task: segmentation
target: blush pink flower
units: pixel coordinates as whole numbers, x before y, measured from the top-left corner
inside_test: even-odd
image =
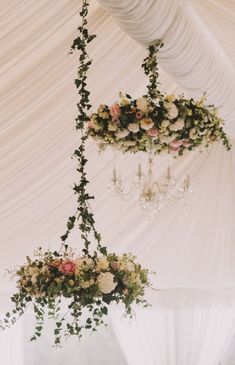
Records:
[[[182,143],[182,141],[174,140],[170,143],[170,147],[175,148],[179,148]]]
[[[170,146],[169,149],[170,147],[170,151],[175,152],[179,151],[179,145],[178,147],[174,147]]]
[[[147,132],[147,134],[151,137],[156,137],[158,134],[158,129],[153,127],[154,128],[149,129]]]
[[[117,124],[121,123],[120,122],[119,118],[115,117],[112,117],[112,119],[113,123]]]
[[[74,273],[76,268],[76,264],[72,261],[68,261],[70,260],[63,262],[59,267],[59,269],[63,274],[68,275],[72,274]]]
[[[110,109],[110,114],[112,118],[118,118],[120,115],[120,106],[118,104],[114,104],[110,106],[109,111]]]
[[[136,119],[140,119],[145,115],[140,111],[138,111],[136,114]]]
[[[120,268],[118,267],[120,266],[118,262],[117,261],[113,261],[111,264],[112,269],[116,270]]]

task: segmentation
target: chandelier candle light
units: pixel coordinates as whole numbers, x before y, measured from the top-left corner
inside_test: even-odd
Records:
[[[129,95],[120,93],[119,101],[109,106],[104,104],[100,105],[97,111],[91,114],[87,124],[87,134],[97,142],[101,151],[111,146],[115,149],[124,153],[132,153],[145,152],[149,154],[147,175],[145,180],[153,181],[152,171],[154,155],[169,155],[173,157],[178,157],[195,150],[202,150],[211,146],[214,142],[221,141],[228,151],[231,147],[230,143],[223,129],[223,120],[219,117],[215,105],[205,105],[205,93],[200,100],[187,99],[182,96],[177,98],[173,95],[162,94],[158,87],[158,72],[157,53],[163,45],[163,41],[159,40],[148,47],[149,54],[144,60],[142,66],[146,75],[149,79],[148,90],[147,94],[135,99]],[[139,200],[145,203],[141,206],[148,207],[147,212],[157,211],[162,200],[177,200],[188,196],[192,193],[189,174],[180,185],[171,176],[170,167],[167,167],[166,179],[162,182],[157,180],[146,189],[146,184],[140,183]],[[116,175],[118,171],[114,170],[112,180],[116,194],[126,200],[130,194],[126,193],[121,179]],[[138,176],[142,177],[141,167],[138,166]]]
[[[186,202],[190,198],[192,191],[189,174],[180,182],[176,183],[176,180],[173,176],[170,166],[168,166],[164,175],[162,178],[155,176],[154,165],[154,157],[153,153],[149,152],[146,164],[146,171],[139,162],[138,166],[132,182],[128,187],[119,175],[116,166],[113,170],[113,175],[111,181],[114,192],[118,200],[125,201],[129,201],[137,191],[139,198],[139,204],[142,210],[149,219],[152,219],[155,213],[160,210],[160,208],[164,201],[174,202],[183,198]]]
[[[77,170],[80,176],[79,182],[74,184],[73,190],[77,197],[77,209],[74,215],[68,218],[66,233],[61,237],[62,243],[60,251],[49,251],[43,252],[42,248],[37,249],[33,258],[27,257],[26,262],[12,273],[17,282],[17,291],[11,298],[14,306],[13,310],[6,313],[5,317],[0,323],[0,328],[4,330],[14,324],[25,312],[31,303],[35,316],[35,330],[31,340],[35,340],[40,337],[44,326],[44,318],[46,314],[55,321],[54,338],[54,345],[59,346],[62,338],[74,335],[81,338],[84,330],[96,331],[98,326],[106,324],[105,320],[111,303],[123,303],[125,310],[125,315],[132,317],[133,313],[133,304],[139,304],[145,307],[149,305],[144,298],[146,288],[150,288],[149,270],[143,268],[132,254],[117,255],[116,253],[108,253],[107,248],[101,245],[101,237],[95,227],[95,219],[89,203],[93,197],[86,191],[88,183],[85,167],[87,162],[85,155],[85,143],[88,137],[83,131],[85,122],[89,120],[87,113],[91,106],[89,100],[90,91],[86,89],[87,72],[92,62],[87,53],[87,45],[96,37],[88,32],[87,25],[87,20],[89,1],[83,0],[83,5],[80,14],[83,23],[78,27],[79,36],[74,40],[71,51],[78,50],[80,54],[79,59],[78,76],[75,81],[80,99],[78,105],[78,115],[76,119],[76,129],[81,132],[81,141],[73,156],[78,162]],[[79,256],[66,242],[71,232],[76,226],[80,229],[83,246],[82,252]],[[62,311],[62,299],[67,305],[67,311]],[[91,252],[92,239],[97,245]]]

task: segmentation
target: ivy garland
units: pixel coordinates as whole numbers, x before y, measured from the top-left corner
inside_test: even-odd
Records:
[[[79,146],[74,152],[73,157],[77,159],[77,171],[81,177],[79,183],[75,183],[73,189],[77,199],[77,209],[74,215],[68,218],[66,233],[61,237],[62,245],[59,251],[49,251],[43,252],[42,248],[37,249],[33,258],[27,257],[26,263],[12,273],[17,280],[18,291],[11,298],[14,305],[12,312],[7,312],[4,319],[0,323],[0,328],[4,330],[14,324],[25,312],[30,304],[32,304],[35,316],[35,330],[31,340],[35,340],[41,336],[44,325],[44,319],[47,315],[55,321],[54,338],[54,346],[60,346],[62,337],[67,337],[75,335],[81,338],[84,330],[96,331],[98,326],[106,324],[105,319],[108,313],[110,302],[123,303],[125,308],[125,314],[129,316],[133,315],[132,303],[140,304],[144,307],[149,305],[144,299],[145,289],[151,287],[149,279],[149,270],[142,268],[133,255],[129,254],[118,255],[114,253],[108,253],[106,247],[102,246],[100,233],[95,229],[95,220],[89,204],[90,200],[94,198],[87,191],[88,181],[85,168],[87,163],[85,155],[85,144],[88,137],[83,131],[84,125],[89,119],[87,114],[91,106],[89,99],[90,92],[87,88],[87,73],[92,63],[87,52],[87,45],[95,38],[95,34],[90,34],[87,25],[87,20],[89,1],[84,0],[80,14],[82,22],[78,28],[79,34],[72,44],[71,53],[76,50],[80,51],[78,73],[75,83],[80,97],[78,105],[78,115],[76,119],[76,129],[81,132],[81,141]],[[78,223],[79,228],[84,246],[81,257],[77,257],[75,253],[67,243],[68,236]],[[90,235],[94,236],[97,246],[96,250],[91,252]],[[67,311],[63,310],[62,301],[63,297],[67,306]]]

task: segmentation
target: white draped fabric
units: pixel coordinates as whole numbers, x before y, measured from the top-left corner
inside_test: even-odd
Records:
[[[135,252],[143,263],[157,272],[155,286],[163,291],[172,291],[166,312],[158,303],[158,291],[153,294],[154,309],[152,314],[140,314],[134,331],[125,328],[125,334],[131,332],[126,341],[135,341],[140,346],[137,334],[140,327],[152,339],[141,344],[150,348],[142,351],[137,365],[143,363],[165,365],[217,365],[232,338],[234,317],[235,249],[235,149],[227,153],[220,144],[216,145],[208,152],[192,154],[171,162],[175,176],[181,178],[191,173],[194,193],[189,203],[166,204],[154,220],[149,221],[142,215],[135,199],[120,209],[108,187],[114,162],[119,166],[124,177],[128,177],[136,168],[138,157],[114,155],[111,150],[99,156],[95,145],[91,141],[86,149],[89,160],[88,171],[91,182],[90,190],[96,198],[92,205],[97,221],[97,225],[110,251]],[[68,55],[70,45],[75,35],[78,21],[77,11],[81,1],[71,0],[10,0],[1,0],[0,95],[1,118],[0,127],[0,271],[22,262],[26,254],[31,254],[36,246],[59,247],[59,237],[63,232],[67,216],[74,212],[74,199],[71,187],[76,177],[70,157],[78,140],[73,126],[76,113],[76,91],[73,84],[78,56]],[[172,92],[183,92],[190,96],[198,96],[207,91],[209,101],[221,106],[221,112],[225,119],[225,126],[231,137],[235,137],[234,80],[234,66],[235,56],[234,33],[235,2],[230,0],[165,1],[151,0],[101,0],[91,1],[90,26],[99,36],[89,49],[94,61],[90,74],[89,83],[92,93],[92,101],[95,107],[101,102],[110,103],[117,99],[119,91],[125,91],[136,97],[144,92],[146,81],[140,66],[145,53],[144,45],[163,37],[166,45],[159,53],[160,75],[163,89]],[[190,297],[192,288],[197,294],[197,309],[191,305],[188,311],[176,311],[175,290],[180,288],[176,298]],[[120,327],[114,314],[114,327],[128,363],[133,364],[134,350],[124,344],[119,335]],[[12,365],[10,358],[12,349],[7,333],[0,346],[9,349],[4,365]],[[215,292],[221,306],[213,308],[210,295],[205,299],[201,289]],[[155,170],[160,177],[166,165],[167,158],[156,160]],[[6,276],[1,276],[1,292],[9,289],[9,281]],[[79,235],[71,237],[71,245],[81,247]],[[189,350],[185,350],[185,337],[190,343]],[[217,327],[223,317],[224,322],[219,332]],[[175,333],[168,342],[167,321],[169,333]],[[223,293],[224,288],[230,292],[229,297]],[[167,358],[169,345],[172,358]],[[205,301],[208,309],[200,309]],[[197,322],[200,328],[193,330]],[[202,345],[202,335],[206,341]],[[0,313],[3,306],[0,301]],[[177,349],[179,356],[174,355]],[[21,346],[17,351],[23,351]]]
[[[124,320],[120,321],[120,312],[115,312],[112,317],[114,329],[124,354],[129,365],[141,364],[152,365],[156,364],[167,365],[186,365],[190,364],[197,365],[213,365],[226,364],[223,360],[232,336],[234,332],[235,318],[235,313],[234,302],[221,303],[217,293],[210,292],[169,290],[161,293],[155,303],[156,307],[143,311],[137,311],[135,320],[130,323]],[[229,301],[228,293],[224,292],[220,294]]]

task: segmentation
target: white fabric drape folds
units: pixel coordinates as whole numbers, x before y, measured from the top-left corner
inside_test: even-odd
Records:
[[[73,212],[74,202],[71,186],[76,178],[70,158],[77,141],[73,120],[76,113],[76,92],[73,86],[77,57],[68,55],[69,48],[75,34],[78,19],[76,11],[82,1],[70,0],[44,0],[36,1],[2,0],[0,30],[1,36],[0,59],[1,73],[0,96],[1,117],[0,128],[0,270],[22,262],[26,254],[31,254],[36,246],[58,247],[67,216]],[[125,178],[136,169],[138,157],[114,155],[110,150],[99,156],[93,143],[88,143],[87,153],[89,160],[88,173],[91,180],[90,190],[96,198],[92,205],[97,219],[97,224],[110,251],[135,252],[143,263],[157,272],[155,286],[159,289],[172,291],[166,310],[167,315],[162,317],[163,309],[158,306],[154,307],[153,323],[161,323],[157,337],[161,338],[166,321],[172,321],[169,327],[173,329],[176,322],[176,334],[182,339],[176,346],[181,357],[167,360],[167,347],[161,349],[162,365],[182,365],[187,360],[187,365],[218,365],[219,353],[227,343],[234,317],[234,303],[222,290],[226,288],[233,294],[235,279],[235,224],[235,150],[227,152],[219,145],[214,146],[209,153],[193,154],[171,162],[174,173],[179,179],[189,172],[192,177],[194,194],[186,205],[181,202],[174,205],[168,205],[150,222],[142,215],[135,200],[130,200],[125,207],[119,210],[108,186],[114,159]],[[91,1],[90,26],[99,36],[90,48],[94,61],[89,80],[94,106],[115,101],[119,91],[125,91],[136,97],[144,92],[146,80],[140,68],[145,52],[143,45],[165,35],[165,46],[159,54],[162,88],[171,92],[184,92],[188,95],[199,95],[204,91],[208,91],[208,99],[220,106],[225,119],[227,131],[234,137],[234,73],[235,47],[233,38],[235,9],[233,1],[201,0],[196,1],[110,0]],[[197,310],[192,303],[189,312],[176,312],[175,292],[176,288],[181,288],[176,298],[190,297],[192,288],[198,293]],[[198,353],[205,357],[190,357],[183,344],[190,330],[193,319],[202,325],[191,339],[192,354]],[[221,301],[219,309],[214,309],[210,295],[205,299],[208,308],[203,311],[204,303],[202,289],[216,292]],[[156,161],[156,173],[162,175],[168,159],[162,158]],[[203,331],[204,323],[215,336],[202,345],[199,337],[203,334],[206,342],[208,337]],[[113,15],[124,30],[141,45],[128,37],[102,8],[99,3]],[[222,317],[226,320],[220,334],[212,325]],[[0,292],[9,287],[8,279],[2,275]],[[71,244],[81,247],[78,235],[71,237]],[[154,350],[148,363],[157,363]],[[146,322],[146,331],[156,331]],[[158,301],[158,291],[154,294],[152,302]],[[128,362],[133,363],[133,354],[129,353]],[[119,324],[115,321],[115,329],[119,332]],[[140,324],[145,317],[140,316]],[[194,353],[194,343],[198,346]],[[122,345],[126,355],[126,346]],[[209,320],[203,322],[204,316]]]
[[[170,291],[167,299],[164,298],[158,308],[154,308],[144,311],[136,311],[136,318],[130,323],[124,320],[120,321],[120,312],[117,312],[112,315],[115,332],[127,361],[128,365],[142,364],[151,365],[159,364],[164,365],[186,365],[190,364],[195,365],[216,365],[223,364],[223,359],[234,332],[235,318],[235,307],[217,306],[216,302],[210,301],[211,294],[207,295],[206,306],[204,306],[202,298],[204,293],[183,292],[181,293]],[[172,301],[176,295],[180,296],[180,300],[181,304],[173,308]],[[195,302],[187,306],[187,296],[190,296],[190,301],[194,298]]]
[[[196,1],[191,1],[171,0],[163,2],[158,0],[122,0],[117,2],[112,0],[98,0],[102,5],[108,11],[116,18],[121,26],[131,37],[145,45],[155,41],[157,39],[163,39],[165,43],[165,47],[159,53],[159,60],[160,64],[165,70],[169,74],[175,79],[178,84],[192,96],[200,96],[203,90],[208,93],[208,100],[220,106],[228,128],[230,132],[235,136],[234,124],[235,112],[234,102],[235,86],[235,75],[234,71],[235,49],[234,43],[230,42],[232,50],[227,54],[225,49],[220,44],[201,19],[200,14],[200,6],[198,11],[195,5]],[[234,12],[229,14],[227,6],[222,7],[218,2],[214,1],[208,12],[217,7],[224,17],[228,18],[230,22],[230,30],[233,30],[231,20],[235,18],[235,5],[230,2],[231,6],[228,8]],[[218,18],[218,9],[214,17],[210,15],[212,22]],[[210,1],[201,1],[201,8],[205,3],[210,5]],[[227,31],[226,35],[228,35],[228,26]]]

